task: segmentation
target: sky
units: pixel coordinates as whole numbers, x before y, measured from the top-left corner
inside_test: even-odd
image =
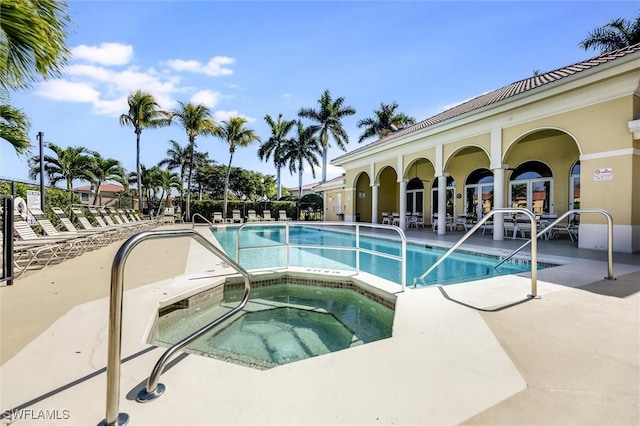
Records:
[[[247,125],[265,142],[271,134],[264,115],[294,120],[300,108],[318,108],[317,100],[325,89],[355,109],[357,114],[342,120],[349,137],[347,152],[357,148],[362,129],[356,127],[359,120],[373,116],[382,103],[398,102],[400,111],[421,121],[469,99],[533,75],[534,71],[545,72],[596,56],[597,51],[583,51],[578,45],[588,32],[617,18],[634,19],[640,12],[638,1],[284,1],[150,1],[68,1],[72,22],[68,42],[72,55],[60,78],[40,82],[29,89],[11,93],[11,103],[31,119],[32,155],[38,154],[37,133],[44,132],[44,141],[63,146],[83,146],[120,161],[128,171],[136,171],[136,140],[132,127],[120,127],[118,117],[128,111],[127,96],[139,89],[151,93],[163,109],[171,110],[186,102],[206,104],[217,123],[237,115],[248,119]],[[165,158],[172,139],[184,146],[189,142],[183,129],[178,126],[144,130],[141,136],[141,163],[150,168]],[[18,156],[11,145],[0,141],[0,178],[28,179],[27,156]],[[274,164],[258,159],[258,144],[236,150],[232,165],[275,176]],[[229,160],[228,146],[219,138],[197,137],[197,150],[208,152],[210,158],[225,166]],[[299,177],[284,170],[281,178],[285,187],[297,187]],[[306,167],[303,184],[319,181],[322,174],[318,166],[315,179]],[[327,169],[328,179],[338,176],[344,171],[331,165]],[[329,161],[344,153],[333,144],[328,153]]]

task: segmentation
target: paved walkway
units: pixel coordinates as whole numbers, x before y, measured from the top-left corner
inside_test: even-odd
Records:
[[[131,415],[131,424],[478,424],[639,424],[640,376],[640,255],[616,255],[615,281],[601,280],[606,271],[604,252],[580,251],[568,244],[546,256],[569,259],[566,265],[539,271],[539,300],[525,299],[529,286],[526,275],[501,277],[472,283],[410,291],[399,295],[393,338],[262,372],[192,355],[178,357],[164,376],[169,390],[159,401],[141,405],[132,401],[161,352],[145,343],[143,337],[158,300],[204,284],[222,265],[212,264],[185,239],[149,241],[131,254],[126,273],[125,322],[132,324],[123,337],[123,373],[121,410]],[[96,424],[105,414],[106,315],[111,263],[121,242],[23,277],[12,286],[0,288],[1,344],[0,409],[68,410],[68,418],[43,420],[23,419],[14,424]],[[451,244],[451,238],[410,232],[409,238],[433,237],[429,244]],[[491,240],[475,238],[470,244],[480,247],[507,247]]]

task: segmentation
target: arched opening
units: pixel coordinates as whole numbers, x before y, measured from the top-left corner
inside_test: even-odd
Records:
[[[465,201],[464,199],[465,212],[468,218],[479,220],[494,207],[494,176],[491,170],[485,168],[481,168],[473,171],[469,174],[465,182]]]
[[[381,170],[378,176],[379,187],[378,192],[378,201],[379,205],[378,212],[379,212],[378,223],[382,223],[382,212],[390,213],[399,211],[399,201],[398,178],[396,171],[393,167],[386,167]]]
[[[511,175],[509,185],[509,205],[512,207],[524,208],[528,209],[537,215],[548,214],[553,214],[553,175],[551,169],[545,164],[539,161],[534,160],[523,163],[514,169]]]
[[[446,191],[446,215],[454,218],[456,214],[455,209],[456,185],[455,181],[451,176],[447,176]],[[434,179],[431,190],[432,194],[431,199],[431,211],[432,223],[433,221],[434,213],[437,213],[439,209],[438,194],[438,184],[437,179]]]
[[[371,212],[371,195],[372,197],[371,190],[370,179],[367,173],[361,173],[356,181],[355,206],[355,221],[370,222],[372,221]]]

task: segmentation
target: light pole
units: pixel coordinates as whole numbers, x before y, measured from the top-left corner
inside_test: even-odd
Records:
[[[43,212],[45,211],[45,199],[44,176],[44,166],[43,141],[44,133],[39,131],[36,136],[39,142],[39,149],[40,171],[40,207]]]

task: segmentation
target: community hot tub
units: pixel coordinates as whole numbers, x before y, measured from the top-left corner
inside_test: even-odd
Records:
[[[280,365],[353,347],[391,337],[396,296],[369,288],[346,277],[329,277],[322,279],[302,275],[270,274],[269,278],[253,280],[251,297],[244,309],[208,333],[187,346],[184,351],[260,369],[267,369]],[[233,308],[242,296],[243,284],[233,279],[228,279],[224,284],[172,303],[160,309],[152,334],[152,344],[168,347]]]

